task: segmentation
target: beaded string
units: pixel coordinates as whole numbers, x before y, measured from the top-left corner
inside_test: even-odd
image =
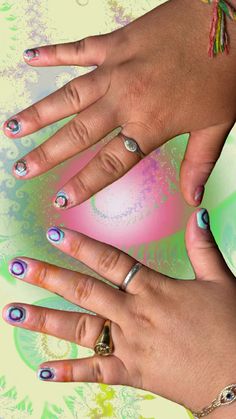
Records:
[[[200,0],[205,3],[213,4],[213,14],[211,28],[209,37],[210,39],[208,53],[210,57],[214,57],[216,55],[220,52],[224,52],[225,51],[228,55],[229,49],[229,39],[226,28],[226,16],[232,20],[236,22],[236,10],[225,0]]]

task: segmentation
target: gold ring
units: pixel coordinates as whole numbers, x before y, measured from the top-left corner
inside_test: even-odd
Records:
[[[113,353],[114,347],[111,335],[111,322],[110,320],[106,320],[103,327],[102,331],[98,337],[95,344],[94,350],[97,355],[103,356],[107,356]]]

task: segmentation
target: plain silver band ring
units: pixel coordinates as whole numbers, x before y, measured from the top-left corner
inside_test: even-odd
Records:
[[[140,148],[137,142],[132,138],[125,136],[121,131],[120,134],[123,138],[125,147],[128,151],[138,154],[141,158],[145,157],[145,155]]]
[[[131,281],[135,275],[140,269],[143,265],[139,262],[137,262],[131,269],[126,276],[122,284],[121,284],[120,288],[125,291],[128,285]]]

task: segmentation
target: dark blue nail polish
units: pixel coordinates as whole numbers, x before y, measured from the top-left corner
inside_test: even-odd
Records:
[[[6,124],[5,128],[13,134],[18,134],[16,133],[20,132],[21,128],[21,124],[16,118],[12,118],[14,119],[9,120]]]
[[[47,237],[50,242],[57,243],[57,244],[62,242],[64,238],[65,235],[63,231],[57,227],[52,227],[48,229],[47,233]]]
[[[22,322],[25,320],[26,316],[26,310],[22,307],[16,306],[13,306],[9,307],[6,314],[7,320],[11,321],[12,322]]]
[[[13,275],[17,277],[22,279],[25,277],[27,269],[27,264],[26,262],[19,259],[15,259],[10,263],[9,268],[9,272]]]
[[[59,208],[63,208],[67,207],[69,199],[67,194],[63,191],[59,191],[56,196],[56,198],[54,202],[54,205]]]
[[[17,161],[14,166],[14,171],[16,175],[24,177],[22,176],[24,176],[28,173],[28,169],[27,166],[26,161],[22,159],[22,160]]]
[[[45,368],[40,368],[38,372],[38,378],[41,380],[53,380],[55,377],[55,370],[53,368],[47,367],[43,367]]]

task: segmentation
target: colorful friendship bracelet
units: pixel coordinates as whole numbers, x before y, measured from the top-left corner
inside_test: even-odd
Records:
[[[214,57],[216,55],[220,52],[224,52],[225,51],[228,55],[229,49],[229,39],[226,28],[226,17],[228,17],[232,20],[236,22],[236,10],[225,0],[200,0],[203,2],[209,4],[213,4],[213,14],[211,27],[210,34],[210,41],[208,53],[210,57]]]

